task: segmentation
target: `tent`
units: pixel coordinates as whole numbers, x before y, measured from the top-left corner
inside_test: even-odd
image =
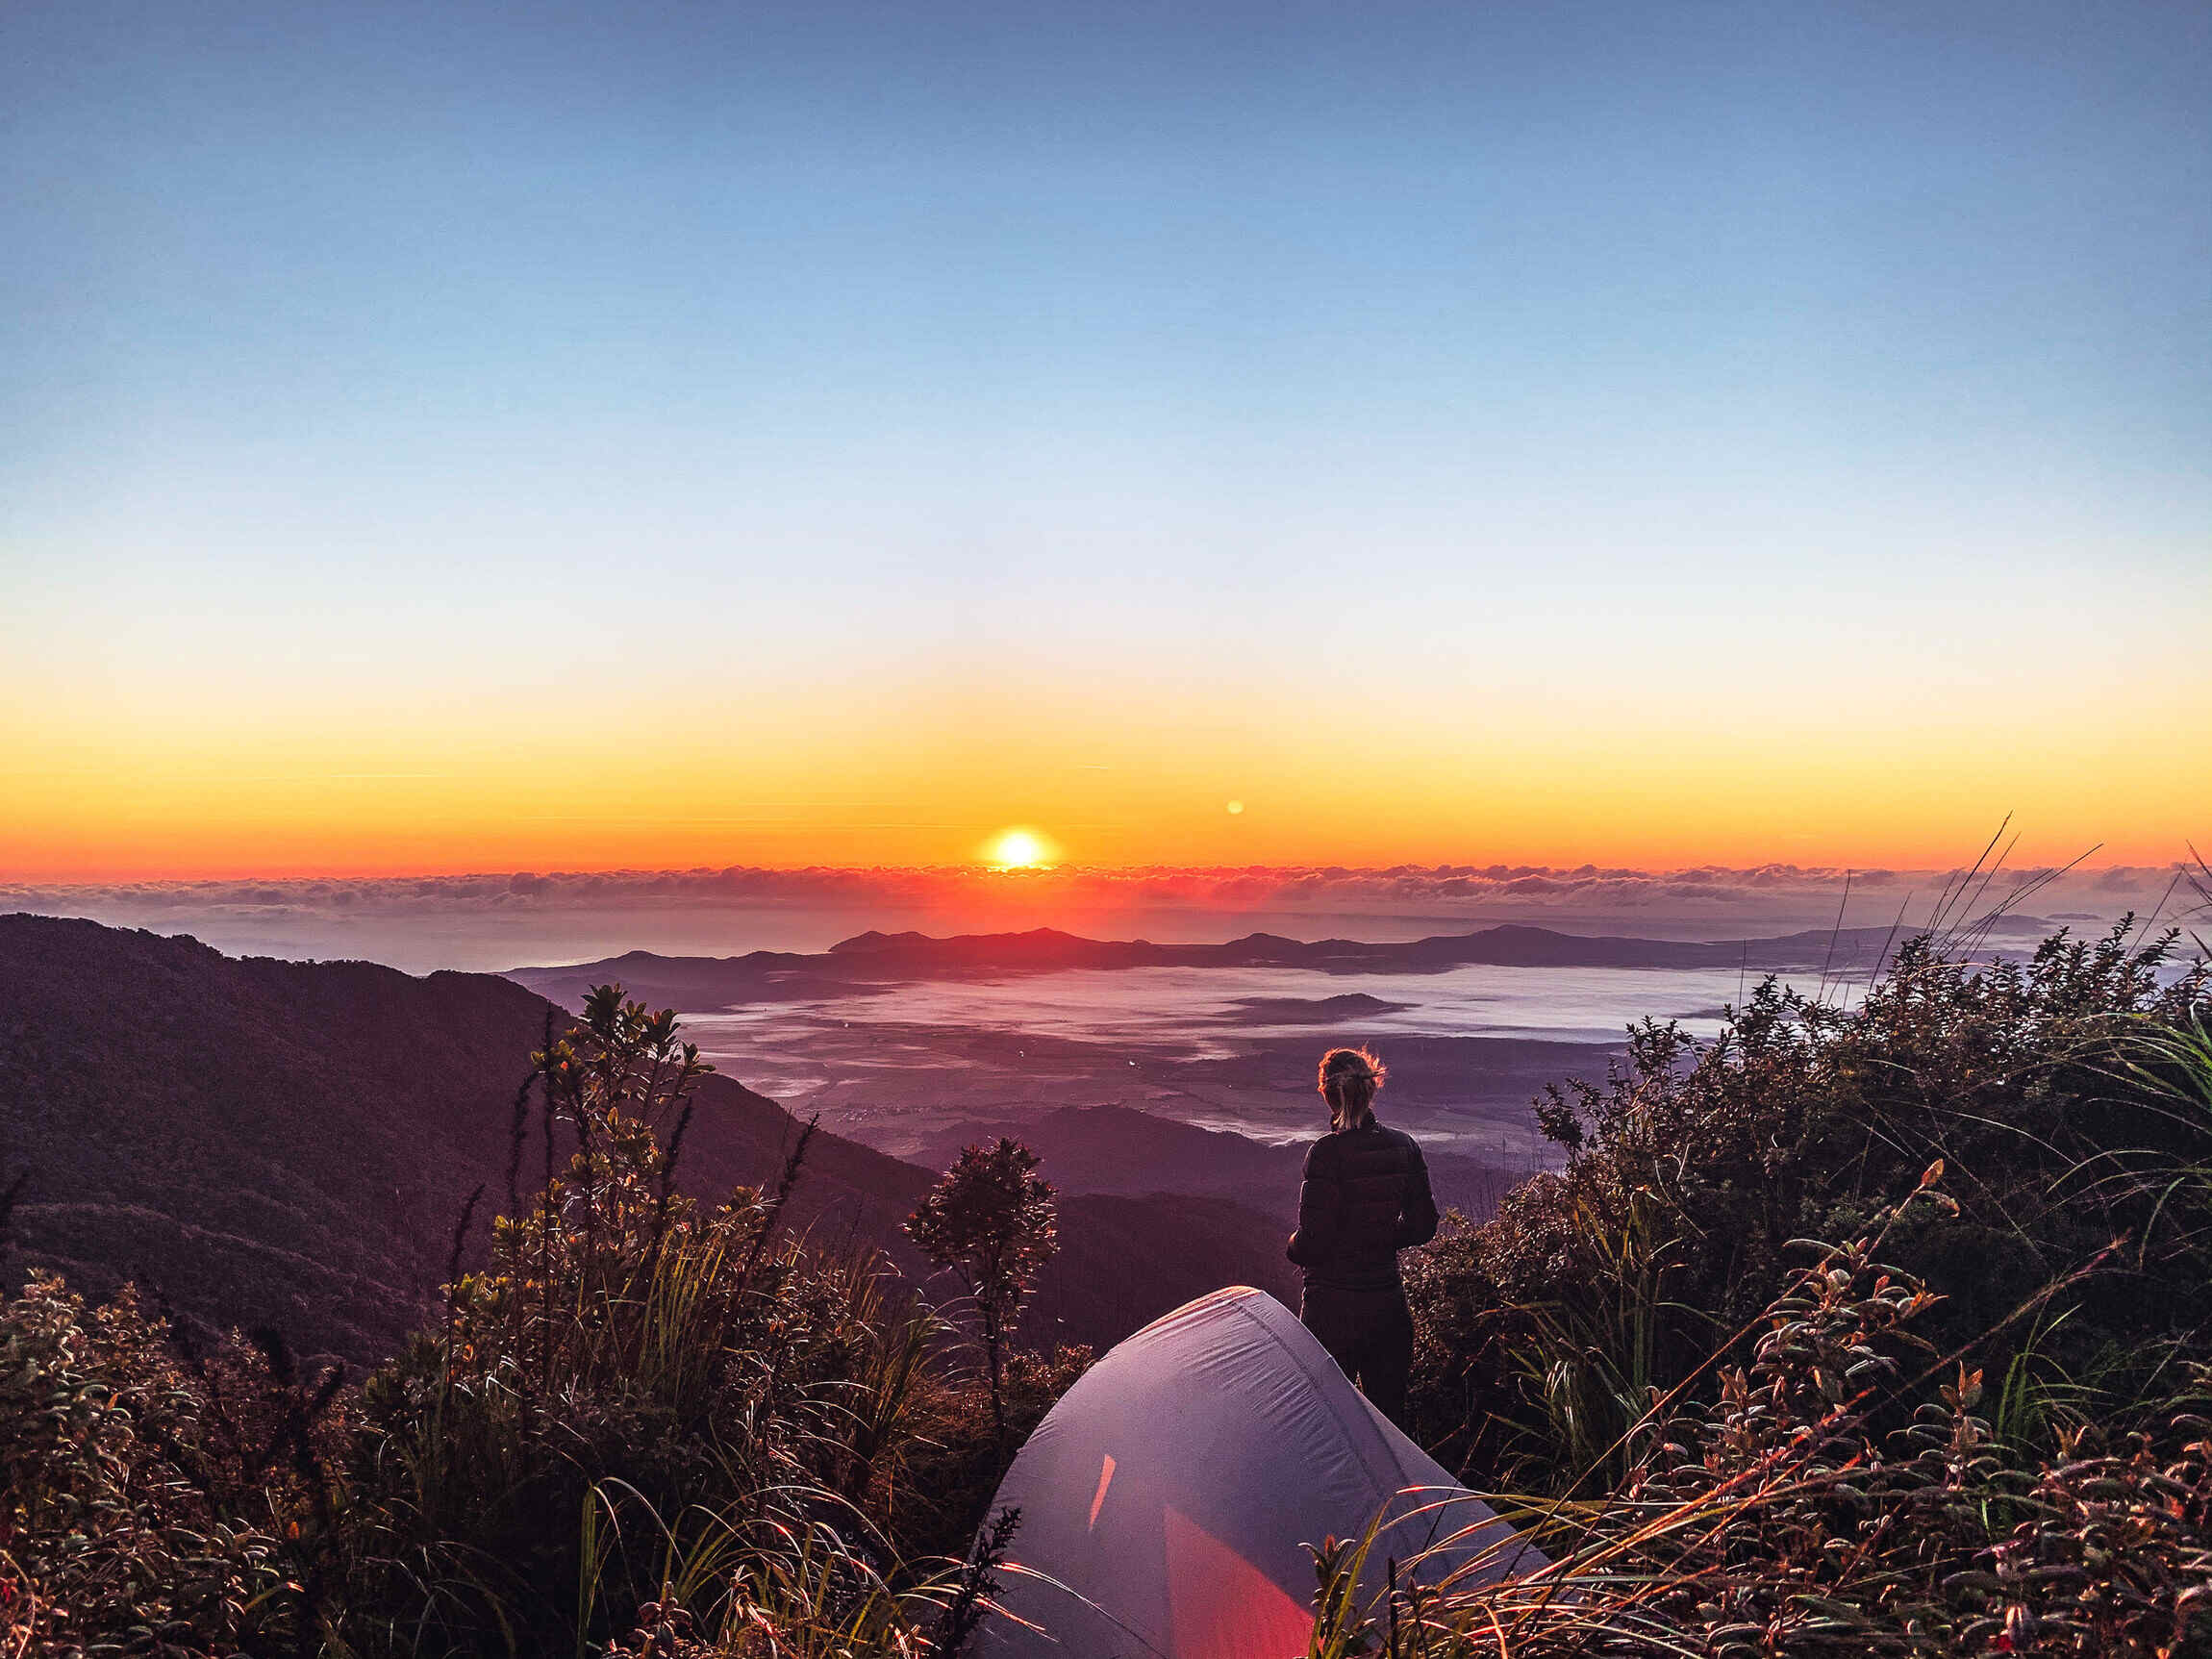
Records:
[[[1077,1382],[1025,1443],[999,1488],[993,1511],[1015,1505],[1022,1513],[998,1599],[1015,1618],[989,1621],[989,1659],[1286,1659],[1306,1649],[1316,1575],[1307,1544],[1357,1535],[1388,1504],[1391,1519],[1370,1554],[1362,1597],[1381,1583],[1388,1558],[1404,1562],[1432,1550],[1419,1576],[1430,1584],[1455,1566],[1473,1564],[1455,1583],[1473,1585],[1544,1565],[1544,1558],[1373,1409],[1291,1312],[1260,1291],[1240,1287],[1217,1292],[1166,1316],[1117,1345]]]

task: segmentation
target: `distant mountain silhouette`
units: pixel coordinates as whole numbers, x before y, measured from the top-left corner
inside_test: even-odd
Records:
[[[1239,1134],[1205,1129],[1123,1105],[1061,1108],[1019,1122],[979,1119],[955,1126],[931,1139],[916,1161],[949,1164],[964,1146],[1004,1134],[1019,1138],[1041,1154],[1049,1176],[1067,1192],[1127,1194],[1155,1191],[1231,1196],[1280,1213],[1285,1203],[1294,1214],[1305,1145],[1273,1146]]]
[[[1121,1105],[1061,1108],[1018,1123],[976,1119],[935,1136],[917,1156],[920,1163],[948,1164],[965,1145],[1004,1134],[1021,1139],[1043,1156],[1045,1169],[1064,1191],[1076,1194],[1163,1194],[1227,1198],[1271,1216],[1284,1229],[1293,1224],[1308,1141],[1270,1145],[1240,1134],[1211,1130]],[[1426,1157],[1439,1204],[1487,1217],[1508,1177],[1493,1163],[1431,1148]]]
[[[863,933],[817,954],[762,951],[735,957],[668,957],[641,951],[580,966],[515,968],[507,976],[566,1003],[576,1003],[591,986],[616,976],[648,1001],[694,1010],[850,993],[872,985],[1079,968],[1275,967],[1341,973],[1438,972],[1471,964],[1533,967],[1810,968],[1871,958],[1891,935],[1887,928],[1809,931],[1776,938],[1698,943],[1571,935],[1534,926],[1501,925],[1471,933],[1382,943],[1334,939],[1307,943],[1260,932],[1221,944],[1157,944],[1144,941],[1095,941],[1053,929],[938,938],[917,933]]]
[[[50,1265],[93,1294],[135,1276],[188,1320],[207,1326],[275,1324],[300,1348],[365,1360],[387,1351],[421,1318],[445,1271],[454,1227],[473,1188],[487,1186],[468,1243],[472,1255],[506,1195],[515,1095],[553,1009],[542,997],[500,976],[440,972],[420,979],[371,964],[231,959],[192,940],[28,916],[0,917],[0,1184],[26,1170],[10,1266]],[[1030,1334],[1106,1344],[1195,1294],[1239,1280],[1280,1289],[1289,1277],[1278,1222],[1232,1202],[1076,1194],[1062,1207],[1063,1253],[1040,1288]],[[830,1133],[816,1135],[788,1218],[828,1244],[850,1237],[878,1244],[908,1271],[926,1270],[897,1229],[934,1174]],[[774,1180],[800,1128],[779,1105],[722,1076],[704,1079],[682,1157],[682,1186],[706,1196]],[[520,1186],[533,1190],[546,1159],[535,1101],[525,1119]]]

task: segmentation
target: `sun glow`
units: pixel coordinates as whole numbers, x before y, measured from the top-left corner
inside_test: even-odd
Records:
[[[992,844],[990,862],[996,867],[1007,869],[1029,868],[1041,866],[1046,860],[1047,850],[1042,839],[1030,831],[1019,829],[1009,829],[996,838]]]

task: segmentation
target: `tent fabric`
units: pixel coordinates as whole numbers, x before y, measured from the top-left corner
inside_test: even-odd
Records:
[[[1387,1564],[1433,1551],[1419,1572],[1423,1583],[1469,1565],[1455,1584],[1474,1585],[1545,1565],[1544,1558],[1371,1407],[1294,1315],[1263,1292],[1240,1286],[1212,1294],[1155,1321],[1116,1346],[1076,1383],[1028,1439],[998,1489],[993,1513],[1011,1505],[1022,1514],[997,1600],[1014,1618],[990,1621],[990,1659],[1288,1659],[1307,1646],[1316,1571],[1306,1545],[1359,1535],[1379,1512],[1390,1518],[1370,1555],[1362,1596],[1381,1583]]]

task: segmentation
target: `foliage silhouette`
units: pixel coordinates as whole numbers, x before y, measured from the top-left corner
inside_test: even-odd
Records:
[[[1486,1226],[1457,1223],[1406,1266],[1420,1328],[1416,1427],[1553,1556],[1551,1567],[1478,1590],[1422,1582],[1416,1561],[1372,1564],[1361,1516],[1318,1547],[1314,1659],[1709,1655],[2207,1655],[2212,1632],[2212,1012],[2205,968],[2126,926],[2098,940],[2054,936],[2021,963],[1992,963],[1967,935],[1907,940],[1855,1004],[1761,985],[1710,1043],[1647,1022],[1605,1086],[1560,1088],[1538,1106],[1565,1166],[1520,1187]],[[453,1271],[436,1320],[357,1389],[336,1368],[301,1363],[274,1331],[200,1344],[123,1295],[90,1308],[47,1274],[0,1306],[0,1653],[210,1655],[901,1655],[952,1653],[987,1620],[1013,1521],[982,1525],[1010,1448],[1081,1372],[1089,1354],[1010,1346],[1024,1296],[1058,1241],[1051,1188],[1018,1143],[969,1148],[908,1221],[915,1242],[961,1273],[987,1363],[966,1370],[945,1317],[866,1250],[817,1246],[784,1222],[809,1176],[801,1133],[772,1181],[706,1203],[674,1181],[704,1068],[672,1020],[604,987],[544,1042],[512,1111],[507,1202],[481,1269]],[[537,1193],[519,1190],[534,1102],[548,1164]]]
[[[1006,1430],[1003,1379],[1005,1346],[1024,1300],[1057,1246],[1052,1185],[1036,1174],[1038,1155],[1010,1138],[1000,1136],[991,1147],[968,1146],[905,1224],[908,1234],[932,1261],[956,1272],[967,1289],[986,1355],[987,1374],[994,1429],[1002,1441]]]

